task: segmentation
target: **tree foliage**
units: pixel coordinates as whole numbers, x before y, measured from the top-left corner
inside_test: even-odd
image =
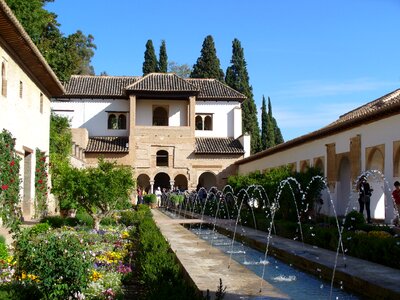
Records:
[[[224,75],[223,71],[220,67],[220,61],[217,56],[214,41],[212,36],[208,35],[205,39],[203,43],[200,56],[197,60],[196,64],[194,64],[193,69],[190,75],[191,78],[213,78],[222,81],[224,80]]]
[[[64,199],[68,199],[71,202],[76,202],[81,207],[93,218],[95,228],[98,229],[100,220],[114,210],[128,208],[130,205],[130,198],[132,190],[134,186],[133,173],[132,168],[128,166],[119,166],[114,162],[108,162],[103,159],[99,159],[98,166],[84,169],[73,168],[71,167],[62,172],[60,179],[63,189],[58,191]]]
[[[67,81],[72,74],[94,74],[94,70],[91,64],[91,59],[97,46],[93,42],[94,38],[89,33],[88,37],[79,30],[68,36],[64,36],[59,29],[60,25],[57,21],[57,15],[48,11],[44,8],[47,2],[54,2],[54,0],[6,0],[6,2],[38,48],[55,73],[61,81]]]
[[[168,58],[167,53],[165,40],[162,40],[160,48],[159,57],[159,62],[158,71],[162,73],[166,73],[168,70]]]
[[[183,64],[181,65],[174,61],[172,61],[168,63],[168,66],[169,72],[175,73],[177,75],[182,78],[189,78],[192,71],[191,67],[187,64]]]
[[[232,44],[232,53],[231,66],[228,67],[226,73],[225,81],[229,86],[245,95],[247,98],[242,104],[242,124],[243,132],[251,134],[251,152],[256,154],[260,149],[260,135],[257,114],[257,108],[254,99],[252,89],[249,82],[249,76],[247,70],[247,64],[244,57],[244,51],[239,40],[235,38]]]
[[[144,76],[150,73],[157,72],[158,72],[158,63],[154,48],[153,43],[151,39],[149,39],[146,44],[146,49],[144,55],[144,60],[142,69],[143,73],[143,77]]]
[[[268,96],[268,113],[269,121],[271,125],[271,129],[270,130],[272,131],[271,136],[271,141],[271,146],[274,146],[280,144],[284,142],[283,136],[282,136],[280,128],[278,127],[276,119],[273,117],[272,110],[272,106],[270,98]]]

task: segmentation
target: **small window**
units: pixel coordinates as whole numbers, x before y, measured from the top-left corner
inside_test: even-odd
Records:
[[[204,118],[204,130],[212,130],[212,116],[208,115]]]
[[[110,113],[108,116],[108,121],[107,128],[113,130],[123,130],[127,129],[127,117],[125,113]]]
[[[167,110],[163,107],[155,107],[153,111],[153,126],[168,126],[168,114]]]
[[[196,130],[209,130],[209,131],[213,130],[213,115],[211,114],[197,114],[195,118],[195,124]]]
[[[4,61],[2,64],[1,76],[2,74],[2,84],[1,89],[2,95],[6,97],[7,95],[7,84],[6,69]]]
[[[23,83],[21,80],[19,83],[19,97],[22,98],[23,96]]]
[[[168,166],[168,152],[164,150],[158,150],[156,154],[156,166]]]
[[[40,93],[40,113],[43,113],[43,95],[44,94]]]
[[[201,116],[199,115],[197,115],[195,119],[196,130],[203,130],[203,120]]]

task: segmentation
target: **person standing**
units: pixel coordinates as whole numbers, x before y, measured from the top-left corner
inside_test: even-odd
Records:
[[[395,181],[394,184],[394,189],[392,193],[392,197],[395,203],[397,211],[396,213],[396,217],[394,223],[394,224],[398,226],[400,222],[399,218],[400,208],[400,183],[399,181]]]
[[[155,192],[155,194],[157,198],[157,207],[160,207],[161,205],[161,200],[162,192],[160,187],[159,186]]]
[[[365,175],[364,175],[360,177],[358,185],[359,197],[358,201],[360,206],[359,212],[363,214],[364,208],[364,206],[367,214],[367,222],[371,224],[370,207],[370,198],[372,194],[373,189],[371,189],[369,183],[368,183]]]

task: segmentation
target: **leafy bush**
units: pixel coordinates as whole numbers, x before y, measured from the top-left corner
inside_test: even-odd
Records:
[[[42,231],[47,223],[37,224],[35,229],[24,230],[17,239],[14,253],[16,261],[16,274],[21,277],[28,276],[36,285],[41,293],[48,299],[68,299],[68,297],[73,297],[73,294],[83,290],[88,285],[88,270],[92,263],[92,257],[88,252],[85,244],[83,244],[77,234],[73,232],[59,231]]]
[[[175,195],[174,193],[170,195],[170,199],[174,204],[179,205],[183,203],[184,199],[184,195],[176,194]]]
[[[153,203],[153,204],[157,202],[157,198],[155,194],[147,194],[143,196],[144,203],[149,204]]]
[[[61,216],[47,216],[49,217],[45,217],[40,220],[41,223],[47,223],[53,228],[60,228],[65,225],[64,220]]]
[[[138,231],[131,231],[138,252],[136,258],[138,266],[140,269],[140,278],[143,283],[149,290],[148,299],[178,300],[179,299],[197,299],[194,291],[182,278],[179,267],[175,261],[174,255],[169,250],[169,246],[152,219],[150,209],[144,205],[139,205],[137,213],[137,222]]]
[[[120,212],[120,217],[119,222],[128,227],[129,226],[131,226],[135,224],[136,220],[135,212],[132,210],[125,210]]]
[[[365,224],[365,220],[363,214],[362,214],[357,211],[353,210],[346,215],[344,225],[345,230],[355,230],[361,228],[359,227]]]
[[[109,216],[107,217],[105,217],[101,219],[100,224],[102,225],[109,226],[113,226],[117,225],[117,223],[116,221],[113,217]]]
[[[9,255],[6,242],[4,237],[2,236],[0,236],[1,237],[0,240],[0,259],[5,260],[8,256]]]
[[[93,227],[94,221],[92,217],[86,212],[79,209],[76,215],[77,220],[78,219],[79,224],[85,226],[89,227]]]

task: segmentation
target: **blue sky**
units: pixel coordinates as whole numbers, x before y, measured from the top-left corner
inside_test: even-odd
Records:
[[[286,141],[318,129],[335,120],[342,114],[388,93],[400,87],[400,1],[395,0],[201,0],[56,0],[47,5],[47,9],[56,13],[63,33],[70,34],[79,29],[94,36],[97,49],[92,61],[96,74],[105,71],[110,75],[142,75],[145,46],[148,39],[152,39],[157,55],[162,39],[166,41],[168,60],[193,66],[199,56],[204,39],[208,34],[213,36],[223,71],[230,65],[233,38],[238,38],[242,44],[256,104],[260,112],[262,96],[271,97],[273,113]]]

